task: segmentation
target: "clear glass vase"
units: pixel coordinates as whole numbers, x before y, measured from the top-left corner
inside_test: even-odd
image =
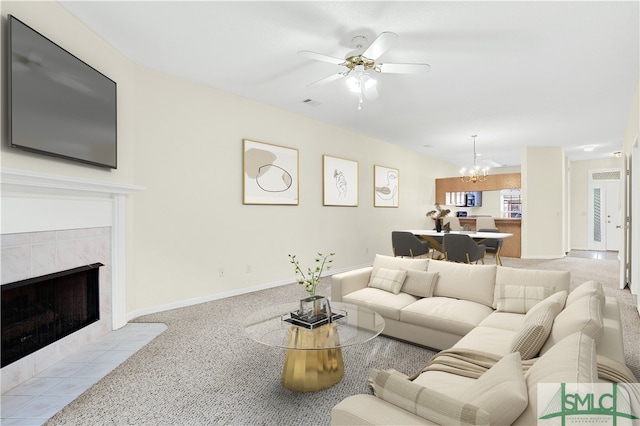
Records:
[[[298,314],[301,318],[307,321],[312,322],[332,317],[331,316],[331,310],[329,300],[322,296],[314,295],[300,300],[300,308]]]

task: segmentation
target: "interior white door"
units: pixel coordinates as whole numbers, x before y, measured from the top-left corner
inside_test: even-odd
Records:
[[[629,186],[628,175],[627,171],[628,167],[627,159],[625,154],[623,154],[622,161],[622,174],[620,182],[620,199],[621,203],[620,214],[620,224],[618,227],[620,230],[619,234],[621,239],[619,254],[620,267],[619,282],[619,288],[624,289],[630,282],[629,272],[630,268],[629,249],[628,243],[629,239],[628,234],[629,231],[628,226],[629,221],[627,219],[629,214],[628,210],[630,193],[628,192]]]
[[[630,288],[632,293],[636,295],[640,292],[640,194],[640,149],[638,140],[637,138],[633,147],[630,161],[631,177],[629,187],[629,191],[631,203],[631,220],[629,224],[630,248],[629,252],[630,266]],[[640,313],[640,297],[637,298],[638,310]]]
[[[589,174],[589,201],[590,205],[589,214],[589,231],[588,248],[592,250],[607,251],[605,250],[618,251],[620,244],[620,235],[621,229],[615,227],[620,226],[621,218],[620,183],[621,173],[621,169],[605,169],[603,170],[591,170]]]
[[[622,199],[620,187],[620,181],[625,181],[622,179],[617,182],[606,182],[605,186],[606,208],[606,229],[605,233],[606,249],[608,251],[619,251],[621,246],[622,232],[621,226],[624,213],[622,204]]]

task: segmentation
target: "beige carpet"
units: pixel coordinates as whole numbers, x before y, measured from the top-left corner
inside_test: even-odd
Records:
[[[240,323],[244,314],[267,304],[299,299],[305,294],[297,284],[291,285],[137,318],[136,322],[162,322],[168,325],[167,330],[53,417],[46,425],[316,425],[329,424],[331,407],[347,396],[358,393],[369,393],[367,382],[369,368],[394,368],[408,374],[415,372],[433,355],[432,351],[381,336],[368,343],[347,348],[343,352],[345,367],[345,379],[331,388],[317,393],[297,393],[286,390],[279,384],[284,352],[257,344],[243,336]],[[594,260],[569,257],[560,260],[536,261],[504,258],[505,266],[572,271],[572,287],[590,279],[602,281],[608,295],[613,295],[620,301],[628,366],[640,377],[640,319],[629,290],[617,290],[618,268],[616,260]],[[324,278],[318,290],[319,294],[329,294],[329,278]]]

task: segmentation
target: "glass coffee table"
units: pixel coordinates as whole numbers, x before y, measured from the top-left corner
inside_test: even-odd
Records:
[[[289,314],[299,308],[299,302],[268,307],[249,315],[244,322],[245,334],[254,341],[272,347],[286,349],[282,378],[282,383],[285,388],[295,391],[304,392],[317,391],[328,388],[339,382],[345,374],[341,348],[366,342],[378,336],[383,330],[385,325],[384,320],[380,315],[369,309],[351,304],[331,302],[331,309],[334,314],[341,314],[343,317],[321,326],[311,329],[288,322]]]

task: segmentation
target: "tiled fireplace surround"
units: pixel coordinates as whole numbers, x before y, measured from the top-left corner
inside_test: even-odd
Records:
[[[125,207],[127,195],[139,191],[142,187],[58,176],[4,168],[1,171],[2,198],[1,259],[1,285],[21,280],[98,262],[105,264],[100,269],[100,320],[56,342],[3,368],[1,372],[2,394],[34,376],[85,345],[97,341],[109,332],[125,325],[127,321],[125,291]]]

